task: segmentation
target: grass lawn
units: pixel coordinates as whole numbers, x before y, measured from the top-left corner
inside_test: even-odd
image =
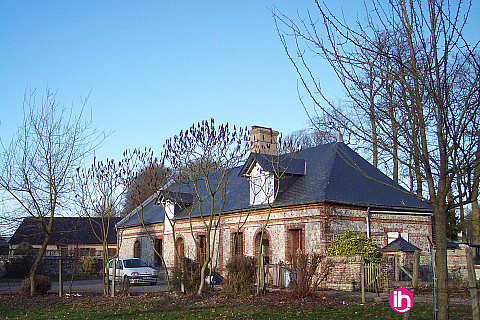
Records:
[[[288,299],[280,304],[269,301],[265,302],[260,299],[250,300],[221,299],[177,298],[165,295],[124,297],[110,298],[101,296],[58,298],[52,295],[30,299],[24,299],[17,297],[0,297],[0,319],[162,319],[294,319],[402,319],[403,315],[393,311],[388,304],[350,305],[335,305],[319,306],[322,302],[316,301],[306,304],[297,301],[289,304]],[[425,305],[414,305],[409,319],[432,319],[432,307]],[[467,308],[455,308],[450,311],[450,319],[466,319],[471,318],[471,310]]]

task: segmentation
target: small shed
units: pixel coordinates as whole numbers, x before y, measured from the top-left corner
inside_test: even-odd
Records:
[[[399,236],[399,237],[380,250],[381,253],[385,255],[390,255],[394,256],[394,272],[396,281],[402,280],[407,281],[411,280],[411,278],[413,267],[413,257],[416,250],[420,251],[422,250]]]
[[[385,253],[398,252],[413,253],[418,250],[419,251],[421,251],[421,249],[412,244],[401,237],[399,237],[380,250],[380,252]]]

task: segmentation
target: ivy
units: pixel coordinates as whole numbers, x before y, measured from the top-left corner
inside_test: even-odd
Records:
[[[350,230],[346,230],[344,234],[340,237],[332,242],[328,245],[326,250],[326,254],[330,256],[341,255],[362,255],[366,263],[381,263],[381,256],[378,251],[377,247],[373,241],[365,235],[363,234],[355,236]]]

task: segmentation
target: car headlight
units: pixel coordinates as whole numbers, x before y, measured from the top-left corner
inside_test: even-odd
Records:
[[[137,276],[140,274],[137,272],[132,272],[131,276],[132,275],[133,276]]]

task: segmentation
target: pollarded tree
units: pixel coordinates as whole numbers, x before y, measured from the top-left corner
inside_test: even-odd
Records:
[[[454,5],[437,0],[419,1],[396,0],[385,3],[376,0],[366,3],[365,19],[350,23],[335,15],[325,6],[316,1],[319,17],[309,14],[308,18],[297,22],[275,11],[274,15],[285,50],[296,69],[309,98],[313,100],[317,112],[337,117],[337,121],[364,143],[369,143],[396,158],[415,180],[417,195],[426,199],[432,207],[435,220],[438,319],[446,319],[448,315],[446,240],[447,211],[477,200],[474,187],[479,177],[473,173],[478,159],[475,153],[478,140],[476,134],[480,129],[480,65],[477,52],[479,40],[470,45],[463,35],[472,2],[463,7],[463,2],[459,1]],[[324,93],[307,58],[312,51],[314,57],[321,57],[328,61],[346,90],[351,103],[343,110],[335,106]],[[359,89],[368,94],[372,89],[377,90],[369,104],[354,98]],[[456,178],[463,177],[465,184],[462,189],[456,187]],[[364,74],[363,78],[375,81],[372,86],[354,75]],[[362,123],[372,123],[371,130],[366,130]],[[289,40],[294,40],[292,53]],[[386,112],[394,107],[392,115]],[[369,111],[357,114],[357,110]]]
[[[83,120],[83,112],[86,100],[82,101],[82,107],[79,114],[75,116],[72,111],[59,106],[56,100],[56,94],[47,89],[45,95],[40,102],[36,100],[36,91],[34,90],[25,95],[23,107],[24,119],[10,145],[3,150],[0,161],[0,188],[6,191],[18,205],[14,215],[19,220],[25,217],[31,217],[36,220],[45,237],[42,245],[30,271],[31,296],[35,293],[35,275],[51,236],[54,217],[71,205],[74,194],[74,179],[77,168],[81,166],[84,158],[94,150],[101,138],[101,134],[90,128],[91,121]]]

